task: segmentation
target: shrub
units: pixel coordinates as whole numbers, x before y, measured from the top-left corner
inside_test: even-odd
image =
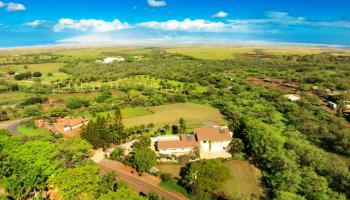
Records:
[[[28,72],[24,72],[16,74],[14,77],[16,80],[20,80],[27,79],[32,77],[32,74],[29,70]]]
[[[24,108],[24,115],[27,117],[35,116],[34,117],[41,115],[42,111],[41,106],[37,105],[30,105]]]
[[[33,77],[41,77],[42,76],[41,72],[33,72]]]
[[[67,103],[66,107],[70,109],[75,109],[80,108],[84,106],[84,107],[88,107],[89,105],[89,101],[85,99],[77,98],[74,98],[70,99]]]
[[[24,100],[25,101],[20,104],[23,106],[38,104],[45,103],[43,102],[47,101],[47,98],[43,98],[39,96],[35,96],[37,97],[30,97]]]
[[[67,109],[66,109],[63,107],[57,106],[53,106],[55,107],[50,108],[49,114],[50,112],[50,117],[64,117],[68,115],[68,113]]]
[[[111,151],[110,158],[112,160],[120,160],[120,158],[123,154],[124,152],[125,151],[121,148],[118,147],[114,149],[112,153]]]
[[[170,173],[161,173],[160,176],[162,182],[167,182],[173,179],[172,178],[172,177]]]

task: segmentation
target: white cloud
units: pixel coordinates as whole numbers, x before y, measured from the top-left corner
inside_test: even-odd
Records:
[[[171,20],[170,20],[163,22],[152,21],[148,22],[139,23],[138,26],[144,27],[147,28],[163,30],[168,31],[182,31],[203,32],[217,32],[224,31],[226,25],[224,23],[220,22],[213,22],[201,19],[192,20],[188,18],[183,21]]]
[[[149,5],[153,7],[159,7],[166,6],[167,5],[166,1],[160,0],[147,0],[148,5]]]
[[[228,13],[224,12],[225,11],[221,11],[212,16],[214,18],[224,18],[228,16]]]
[[[88,31],[93,32],[108,32],[125,29],[130,27],[128,23],[123,23],[116,19],[111,22],[106,21],[102,20],[88,19],[89,20],[84,19],[80,20],[75,20],[67,18],[63,18],[59,20],[59,21],[54,27],[54,32],[60,32],[64,30],[68,29],[86,32]]]
[[[228,20],[232,25],[251,26],[251,27],[255,26],[260,26],[260,27],[269,25],[270,24],[274,24],[286,26],[294,25],[322,27],[331,27],[346,28],[350,28],[350,21],[313,21],[309,20],[304,17],[293,16],[286,12],[273,11],[269,11],[265,13],[266,18],[252,19],[244,19]]]
[[[0,2],[0,8],[5,7],[6,4],[1,1]]]
[[[25,24],[26,26],[35,27],[33,28],[38,27],[43,25],[48,21],[43,20],[34,20],[36,21],[29,22]]]
[[[21,11],[27,10],[26,9],[26,7],[22,4],[10,2],[11,3],[6,4],[6,10],[10,12]]]

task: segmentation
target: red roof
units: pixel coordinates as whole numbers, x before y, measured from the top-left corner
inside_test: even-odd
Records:
[[[193,129],[194,134],[197,136],[198,141],[210,140],[213,141],[231,141],[232,139],[232,138],[229,132],[229,129],[225,127],[220,127],[216,128],[199,128]]]

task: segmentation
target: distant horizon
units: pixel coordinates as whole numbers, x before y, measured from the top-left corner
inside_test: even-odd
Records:
[[[127,47],[134,48],[155,48],[160,47],[158,48],[175,47],[183,47],[194,46],[192,47],[201,46],[207,46],[230,47],[273,47],[296,47],[319,48],[324,48],[335,49],[350,50],[350,45],[326,44],[305,43],[277,42],[255,41],[236,41],[229,43],[181,43],[173,44],[175,43],[165,44],[167,43],[159,44],[46,44],[38,45],[16,46],[12,46],[4,47],[0,46],[0,50],[32,49],[49,48],[102,48],[100,47],[109,48]]]

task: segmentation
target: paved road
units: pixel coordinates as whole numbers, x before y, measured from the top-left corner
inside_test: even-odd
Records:
[[[102,173],[106,173],[110,171],[116,171],[118,176],[121,180],[126,181],[131,188],[136,191],[139,192],[146,194],[152,191],[168,200],[187,200],[187,198],[180,194],[173,192],[167,191],[151,181],[148,181],[141,177],[136,176],[121,170],[118,170],[118,168],[116,164],[116,161],[112,161],[107,159],[105,159],[97,163],[101,166],[100,167]]]
[[[21,119],[11,120],[0,122],[0,129],[5,129],[9,130],[12,135],[19,135],[20,133],[17,129],[18,126],[22,123],[30,120],[30,118],[25,118]]]

